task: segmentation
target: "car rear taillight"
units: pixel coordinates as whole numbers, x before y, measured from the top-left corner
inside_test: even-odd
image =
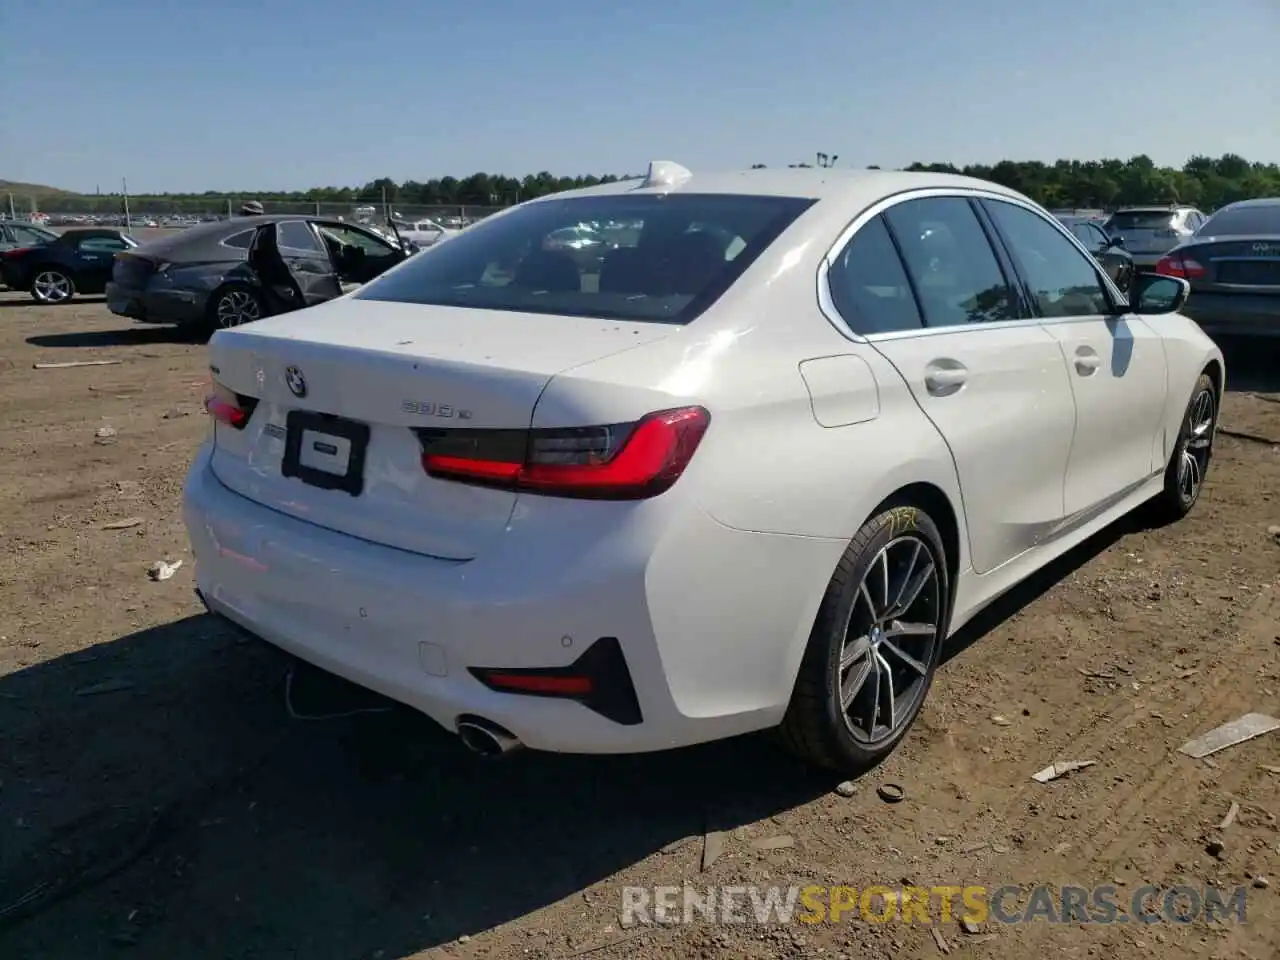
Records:
[[[708,410],[695,406],[651,413],[633,423],[578,428],[521,430],[415,429],[422,447],[422,467],[433,477],[475,484],[506,487],[553,496],[599,499],[641,499],[658,495],[671,487],[687,467],[711,420]]]
[[[205,401],[205,409],[216,421],[238,430],[243,429],[247,424],[257,403],[256,398],[238,394],[211,378],[211,390]]]
[[[1205,268],[1194,259],[1186,258],[1176,255],[1164,256],[1156,265],[1155,272],[1162,275],[1187,279],[1196,279],[1204,277],[1206,273]]]

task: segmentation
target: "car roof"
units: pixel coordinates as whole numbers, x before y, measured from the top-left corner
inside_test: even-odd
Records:
[[[1280,197],[1262,197],[1240,200],[1228,204],[1220,209],[1229,209],[1255,207],[1260,207],[1280,205]]]
[[[1195,209],[1189,205],[1183,204],[1151,204],[1149,205],[1136,205],[1119,207],[1115,212],[1118,213],[1140,213],[1144,212],[1161,213],[1171,213],[1180,210]]]
[[[676,182],[650,185],[641,177],[551,194],[533,201],[537,203],[582,197],[634,194],[641,195],[667,193],[779,196],[838,201],[854,205],[868,205],[896,193],[931,188],[980,189],[1021,199],[1022,195],[992,182],[961,175],[943,173],[823,168],[770,168],[719,172],[692,172],[679,168],[689,174]]]

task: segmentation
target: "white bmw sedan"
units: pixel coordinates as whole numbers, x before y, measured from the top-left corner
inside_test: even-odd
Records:
[[[301,658],[420,710],[486,754],[517,747],[599,753],[659,750],[774,727],[809,761],[853,772],[889,753],[919,714],[946,639],[985,605],[1068,549],[1138,506],[1175,520],[1195,504],[1208,469],[1225,372],[1221,352],[1180,310],[1189,289],[1181,278],[1141,276],[1127,301],[1070,233],[1026,197],[989,183],[951,175],[821,169],[695,174],[671,162],[654,162],[646,177],[552,196],[510,208],[337,301],[216,333],[210,344],[212,438],[199,452],[186,485],[185,511],[202,599],[211,611]],[[584,222],[622,223],[600,258],[576,259],[544,242],[557,230]]]

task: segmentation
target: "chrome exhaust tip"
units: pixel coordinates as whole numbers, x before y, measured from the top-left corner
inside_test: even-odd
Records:
[[[521,741],[503,727],[479,717],[465,716],[457,720],[457,732],[462,742],[469,750],[480,755],[490,757],[501,757],[521,747]]]

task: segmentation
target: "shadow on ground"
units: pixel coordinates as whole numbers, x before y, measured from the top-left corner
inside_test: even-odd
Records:
[[[37,302],[28,295],[20,299],[0,299],[0,309],[10,309],[23,308],[36,309],[40,308],[50,311],[64,310],[77,305],[96,305],[105,303],[105,298],[100,296],[80,296],[65,304],[41,304]],[[23,291],[14,291],[10,290],[8,292],[20,293]],[[0,291],[9,289],[0,287]]]
[[[53,334],[38,334],[26,338],[26,342],[33,346],[45,348],[97,348],[123,346],[139,346],[170,343],[183,344],[204,342],[207,337],[190,328],[167,325],[150,325],[125,327],[111,330],[99,330]]]
[[[796,806],[832,788],[833,779],[812,775],[758,736],[661,755],[606,759],[518,753],[496,763],[475,757],[423,716],[402,708],[312,723],[288,718],[282,680],[291,660],[263,643],[246,641],[205,614],[133,635],[0,678],[0,957],[110,957],[124,944],[134,958],[321,957],[398,957],[518,918],[590,886],[683,837],[754,821]],[[387,702],[299,664],[293,687],[293,710],[306,715],[388,706]],[[696,859],[701,844],[692,843],[679,856]],[[616,903],[619,893],[608,887],[600,895]]]
[[[833,778],[804,770],[761,735],[650,756],[590,758],[518,753],[498,762],[475,758],[429,720],[303,665],[202,615],[128,636],[0,678],[0,769],[4,776],[0,830],[0,956],[90,959],[127,947],[134,958],[323,957],[400,957],[508,922],[591,887],[680,839],[759,820],[808,802],[833,787]],[[1123,523],[1101,533],[1001,601],[956,637],[954,656],[1134,527]],[[284,697],[284,675],[295,664],[292,712],[305,715],[376,710],[331,720],[292,720]],[[672,852],[672,872],[697,872],[698,841]],[[606,883],[598,896],[612,904],[620,893]]]
[[[1227,374],[1227,391],[1236,392],[1280,393],[1280,340],[1259,338],[1225,337],[1215,338],[1223,352]]]

